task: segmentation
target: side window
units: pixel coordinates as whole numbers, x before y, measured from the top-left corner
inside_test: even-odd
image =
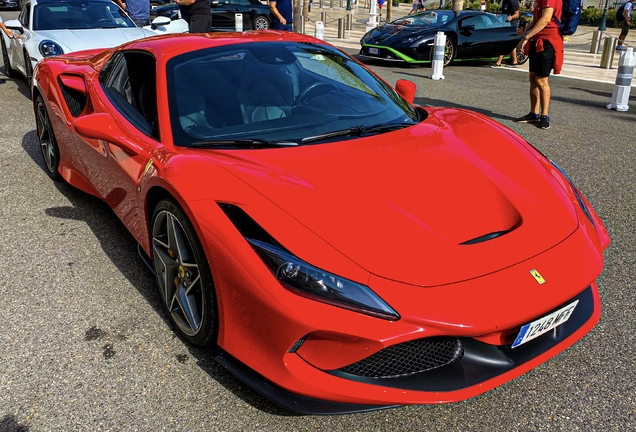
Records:
[[[100,76],[99,80],[105,92],[117,110],[129,120],[134,126],[147,135],[159,140],[159,132],[156,90],[156,60],[150,53],[138,51],[116,53]]]
[[[466,19],[462,21],[461,25],[464,27],[471,25],[474,25],[474,30],[478,30],[486,28],[486,22],[485,24],[483,17],[480,15],[476,15],[478,16],[473,16]]]
[[[30,3],[26,3],[23,7],[18,18],[23,28],[30,29],[30,22],[29,24],[30,18],[31,5]]]

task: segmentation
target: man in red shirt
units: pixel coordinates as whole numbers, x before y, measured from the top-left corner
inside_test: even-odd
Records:
[[[518,28],[517,33],[524,36],[519,46],[525,51],[529,58],[530,101],[531,105],[531,112],[515,121],[519,123],[534,123],[538,122],[541,129],[549,129],[550,123],[548,111],[550,100],[550,89],[548,79],[552,69],[556,75],[560,73],[563,62],[563,40],[558,26],[554,18],[561,19],[562,5],[562,0],[537,0],[533,11],[534,19],[526,28]]]

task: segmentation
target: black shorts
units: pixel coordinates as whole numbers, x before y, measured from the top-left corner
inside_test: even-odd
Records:
[[[189,31],[191,33],[203,33],[210,32],[212,25],[212,16],[204,14],[194,14],[190,16]]]
[[[536,52],[536,42],[532,41],[531,43],[529,55],[529,71],[534,72],[537,77],[549,77],[554,64],[555,54],[553,47],[548,40],[543,40],[544,49],[540,52]]]

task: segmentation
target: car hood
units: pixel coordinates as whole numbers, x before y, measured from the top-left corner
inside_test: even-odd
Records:
[[[140,28],[110,28],[108,29],[93,29],[37,31],[38,39],[43,40],[47,39],[58,43],[63,49],[65,53],[98,48],[111,48],[133,40],[157,35],[154,32]]]
[[[423,286],[436,286],[475,278],[521,262],[554,246],[569,236],[579,225],[571,200],[529,147],[521,144],[504,127],[462,110],[437,109],[423,122],[413,127],[376,136],[297,148],[231,152],[232,157],[214,159],[300,222],[315,234],[370,273],[392,280]],[[278,231],[286,228],[270,222],[263,227],[276,239]],[[302,259],[302,240],[290,250]]]
[[[374,29],[367,35],[364,43],[369,44],[371,43],[376,44],[381,44],[394,39],[400,39],[407,38],[416,34],[431,33],[431,36],[434,36],[436,30],[443,26],[439,25],[421,26],[388,24],[388,25],[381,26]]]

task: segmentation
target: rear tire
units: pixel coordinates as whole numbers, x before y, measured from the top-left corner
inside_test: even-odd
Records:
[[[527,54],[526,56],[523,50],[516,48],[517,59],[517,63],[518,65],[522,65],[527,62],[528,58]]]
[[[266,16],[262,15],[260,15],[255,18],[253,25],[254,25],[254,30],[266,30],[270,28],[270,24],[269,20]]]
[[[45,164],[47,174],[52,180],[57,181],[62,178],[59,172],[60,154],[59,149],[48,112],[42,96],[38,96],[35,104],[36,130],[41,151]]]

